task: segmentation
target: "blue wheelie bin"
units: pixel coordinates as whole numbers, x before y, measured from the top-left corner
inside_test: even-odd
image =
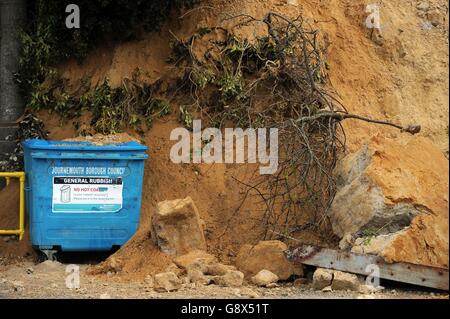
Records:
[[[30,236],[33,247],[45,251],[53,250],[70,251],[96,251],[109,250],[128,241],[136,231],[139,225],[144,166],[147,147],[135,142],[98,146],[88,142],[47,141],[34,139],[23,142],[26,179],[25,189],[26,193],[26,204]]]

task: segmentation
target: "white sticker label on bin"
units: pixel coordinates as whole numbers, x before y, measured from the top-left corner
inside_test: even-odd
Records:
[[[53,185],[52,208],[53,212],[58,213],[91,213],[95,212],[102,213],[118,212],[122,207],[123,199],[122,195],[123,187],[123,182],[121,177],[69,177],[53,177]]]

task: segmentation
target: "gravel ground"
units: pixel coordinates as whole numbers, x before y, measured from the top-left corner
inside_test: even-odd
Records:
[[[80,288],[68,289],[66,285],[67,276],[71,274],[66,272],[67,265],[55,262],[45,262],[37,265],[31,262],[22,262],[17,264],[0,267],[0,298],[46,298],[99,298],[103,299],[116,298],[147,298],[151,299],[158,298],[261,298],[292,299],[324,299],[328,298],[375,299],[425,299],[448,298],[448,294],[426,291],[414,291],[402,289],[386,289],[381,292],[373,294],[363,294],[355,292],[339,291],[325,292],[312,290],[308,285],[296,287],[291,283],[272,288],[260,288],[253,286],[246,286],[238,288],[222,287],[213,285],[193,287],[191,284],[187,284],[178,291],[165,293],[156,292],[144,282],[121,282],[112,276],[94,276],[86,274],[87,265],[80,265]]]

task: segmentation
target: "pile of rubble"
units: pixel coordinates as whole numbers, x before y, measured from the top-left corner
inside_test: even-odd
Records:
[[[188,197],[183,199],[160,202],[152,216],[151,227],[151,234],[154,242],[162,252],[173,257],[173,263],[169,265],[165,271],[146,278],[147,283],[157,291],[174,291],[185,285],[197,286],[213,284],[226,287],[240,287],[247,281],[261,287],[275,287],[278,280],[286,280],[293,276],[303,276],[303,270],[301,266],[290,263],[283,253],[288,247],[280,241],[262,241],[255,245],[242,245],[236,260],[236,266],[220,263],[216,257],[206,252],[207,247],[204,235],[204,224],[192,199]]]

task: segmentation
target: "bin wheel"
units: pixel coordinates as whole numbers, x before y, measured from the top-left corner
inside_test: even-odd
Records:
[[[57,261],[57,250],[41,250],[43,256],[42,256],[44,260]]]

